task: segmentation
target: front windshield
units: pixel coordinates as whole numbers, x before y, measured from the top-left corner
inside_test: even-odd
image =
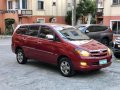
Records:
[[[58,31],[61,36],[65,39],[72,40],[86,40],[90,39],[88,36],[82,33],[77,29],[73,28],[65,28],[67,29],[60,30]]]

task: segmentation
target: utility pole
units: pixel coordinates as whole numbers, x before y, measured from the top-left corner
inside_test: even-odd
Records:
[[[72,26],[75,26],[76,22],[76,0],[72,0]]]

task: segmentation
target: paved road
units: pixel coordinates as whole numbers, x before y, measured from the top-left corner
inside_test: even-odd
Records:
[[[110,67],[100,70],[102,71],[97,72],[81,73],[76,73],[78,74],[70,78],[65,77],[61,76],[56,67],[45,64],[35,61],[32,60],[30,61],[25,65],[21,65],[16,62],[16,60],[15,56],[12,52],[10,47],[10,39],[0,39],[0,90],[120,90],[120,61],[116,61],[119,60],[113,57],[113,63]]]

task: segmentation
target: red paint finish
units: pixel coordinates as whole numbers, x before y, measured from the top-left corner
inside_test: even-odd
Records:
[[[81,45],[76,45],[69,42],[65,40],[57,33],[55,29],[53,29],[52,25],[46,24],[45,24],[48,28],[49,26],[58,38],[59,38],[60,42],[52,40],[42,39],[44,38],[37,37],[26,35],[21,35],[16,33],[16,29],[12,37],[12,49],[15,54],[15,52],[17,47],[22,48],[25,53],[25,55],[29,58],[37,59],[38,60],[52,64],[53,64],[57,65],[58,59],[60,56],[64,56],[68,57],[71,61],[75,70],[92,70],[104,68],[110,66],[111,62],[112,55],[107,53],[109,52],[108,51],[104,52],[97,53],[96,55],[95,51],[92,56],[91,51],[96,50],[100,50],[104,49],[107,50],[108,48],[102,44],[94,40],[88,40],[90,41]],[[90,54],[91,55],[87,57],[83,56],[82,56],[75,52],[76,47],[77,48],[81,48],[80,49],[88,51]],[[107,60],[107,64],[101,65],[99,63],[100,60],[104,60],[105,59]],[[80,62],[86,62],[87,64],[87,66],[82,66],[81,67]]]

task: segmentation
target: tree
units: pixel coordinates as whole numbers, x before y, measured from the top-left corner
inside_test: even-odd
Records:
[[[94,21],[96,9],[96,0],[80,0],[78,6],[77,4],[76,13],[76,20],[78,20],[80,18],[84,19],[83,18],[83,17],[89,15],[87,14],[91,14],[93,18]],[[71,24],[72,11],[68,11],[66,16],[66,20],[67,24]]]
[[[72,24],[72,11],[68,11],[67,14],[67,16],[65,18],[66,23],[70,25]]]
[[[6,30],[5,34],[12,34],[13,33],[13,29],[12,24],[16,23],[15,22],[15,20],[11,18],[9,18],[5,19],[5,21]]]

